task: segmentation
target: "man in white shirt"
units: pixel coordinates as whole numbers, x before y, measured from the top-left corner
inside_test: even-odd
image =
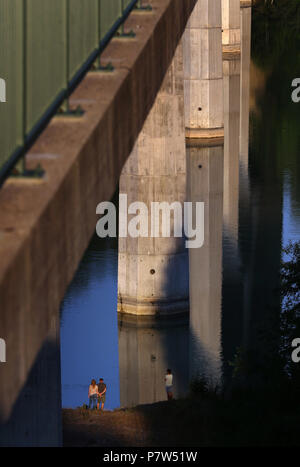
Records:
[[[168,400],[172,400],[173,398],[173,376],[171,370],[172,369],[167,369],[167,373],[165,376],[165,384]]]

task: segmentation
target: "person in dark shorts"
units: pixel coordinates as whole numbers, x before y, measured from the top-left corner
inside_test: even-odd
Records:
[[[104,410],[104,406],[106,398],[106,389],[107,389],[106,385],[103,380],[103,378],[101,378],[99,379],[98,388],[98,398],[97,409]],[[101,407],[100,409],[100,405],[101,403]]]

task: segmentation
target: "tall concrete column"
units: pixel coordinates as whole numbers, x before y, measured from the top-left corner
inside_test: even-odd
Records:
[[[120,386],[120,401],[122,407],[130,407],[140,404],[152,403],[167,399],[164,378],[167,368],[171,368],[174,377],[173,392],[175,398],[185,396],[189,390],[188,377],[188,316],[184,319],[173,318],[164,320],[142,319],[126,315],[119,315],[119,364]]]
[[[122,208],[121,196],[126,195],[128,204],[138,201],[146,204],[149,214],[141,213],[148,226],[148,233],[143,237],[134,238],[128,237],[119,239],[118,302],[118,312],[142,315],[179,313],[188,310],[188,254],[183,236],[174,239],[174,217],[171,212],[171,237],[163,238],[160,230],[160,237],[155,238],[151,237],[151,202],[183,203],[186,199],[186,159],[183,105],[183,79],[182,44],[180,43],[157,97],[133,150],[123,169],[120,180],[120,212]],[[128,222],[133,217],[129,215]]]
[[[241,7],[241,96],[240,109],[241,113],[240,120],[240,160],[242,169],[247,171],[248,165],[249,141],[249,119],[250,97],[250,73],[251,51],[251,17],[252,15],[251,2],[246,4],[242,2]]]
[[[220,386],[222,382],[221,309],[222,274],[222,231],[223,209],[223,145],[208,147],[188,147],[187,151],[188,169],[188,184],[189,200],[193,202],[204,202],[205,210],[204,243],[202,247],[197,249],[190,249],[189,253],[190,283],[190,380],[203,379],[212,387]]]
[[[240,0],[222,0],[222,42],[225,47],[232,48],[234,51],[234,47],[239,48],[240,44]]]
[[[215,138],[222,140],[224,135],[223,122],[223,80],[222,69],[222,33],[221,0],[198,0],[189,20],[183,37],[184,55],[184,81],[185,103],[185,114],[186,136],[189,138],[202,138],[206,139]]]

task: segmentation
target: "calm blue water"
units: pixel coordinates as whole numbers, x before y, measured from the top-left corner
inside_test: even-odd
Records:
[[[91,378],[99,379],[103,377],[108,386],[106,404],[106,409],[113,409],[120,406],[119,357],[117,307],[117,241],[103,240],[95,236],[91,242],[62,304],[61,317],[61,354],[62,376],[62,399],[63,407],[70,407],[74,408],[88,402],[87,392]],[[294,196],[293,181],[299,163],[296,158],[291,166],[282,170],[283,185],[283,197],[281,210],[282,218],[282,224],[281,243],[283,247],[287,245],[289,241],[299,241],[300,223],[300,197]],[[164,335],[164,345],[167,353],[169,343],[168,338]],[[257,200],[252,199],[253,209]]]
[[[290,242],[300,241],[300,200],[295,198],[293,195],[291,185],[291,180],[293,177],[293,168],[285,170],[284,177],[284,183],[283,206],[283,222],[282,237],[282,241],[284,248]]]
[[[119,386],[117,310],[117,252],[115,242],[103,240],[95,237],[92,241],[84,257],[62,304],[61,317],[61,355],[62,377],[62,401],[63,407],[76,407],[88,402],[87,392],[91,379],[95,378],[97,382],[102,376],[107,384],[106,408],[112,409],[120,405]]]

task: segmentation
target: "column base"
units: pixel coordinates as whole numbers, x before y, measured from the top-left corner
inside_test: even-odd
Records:
[[[224,142],[224,127],[219,127],[221,128],[186,128],[185,133],[186,139],[201,140],[201,142],[205,143],[205,144],[213,142],[220,143]]]
[[[241,56],[241,48],[240,44],[223,44],[222,48],[222,52],[223,60],[239,60]]]
[[[178,315],[190,312],[189,311],[189,302],[188,298],[182,298],[174,299],[171,301],[167,299],[140,299],[140,300],[128,297],[118,298],[118,302],[117,309],[118,313],[139,316],[163,316]]]
[[[241,8],[245,8],[252,7],[252,0],[240,0],[240,6]]]

